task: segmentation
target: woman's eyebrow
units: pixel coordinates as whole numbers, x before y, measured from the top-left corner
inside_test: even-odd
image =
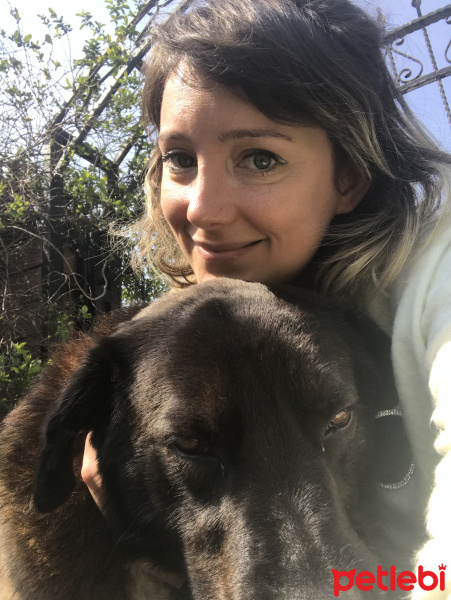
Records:
[[[164,132],[159,134],[157,141],[157,143],[168,141],[178,141],[176,140],[186,141],[188,140],[186,136],[180,133],[174,132]]]
[[[253,129],[234,129],[221,133],[217,138],[222,142],[224,142],[235,139],[249,138],[268,137],[283,139],[292,143],[293,139],[289,136],[284,134],[274,129],[268,128],[255,128]],[[168,132],[159,133],[158,142],[175,141],[188,141],[188,138],[182,133],[168,131]]]
[[[228,141],[234,139],[239,139],[249,137],[253,138],[262,137],[271,137],[283,139],[291,142],[293,141],[291,137],[280,132],[274,129],[268,128],[259,128],[255,129],[233,129],[225,132],[219,135],[219,140],[223,142]]]

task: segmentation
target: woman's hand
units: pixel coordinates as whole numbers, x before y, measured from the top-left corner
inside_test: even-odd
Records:
[[[102,487],[102,479],[98,471],[98,464],[96,451],[91,444],[91,432],[86,436],[81,475],[99,509],[102,511],[101,501]]]

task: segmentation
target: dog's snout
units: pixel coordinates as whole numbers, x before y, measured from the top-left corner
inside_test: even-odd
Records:
[[[337,509],[333,493],[324,482],[294,488],[290,496],[285,489],[281,492],[270,491],[264,482],[259,489],[254,478],[251,493],[244,497],[226,500],[216,511],[211,510],[212,517],[210,529],[206,522],[193,524],[193,528],[202,531],[188,564],[194,599],[199,600],[308,600],[332,600],[334,585],[332,570],[371,569],[376,566],[376,560],[354,533],[343,511]],[[361,600],[357,589],[346,592],[346,600]],[[214,547],[209,543],[214,537],[217,542]]]

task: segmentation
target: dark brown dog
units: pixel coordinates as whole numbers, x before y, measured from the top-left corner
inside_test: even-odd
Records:
[[[96,333],[61,348],[39,383],[3,423],[0,441],[0,520],[2,547],[0,598],[4,600],[154,600],[179,597],[206,600],[316,600],[333,598],[332,570],[375,569],[379,542],[373,528],[376,492],[374,422],[375,413],[396,403],[386,339],[369,321],[328,307],[317,297],[292,288],[269,289],[262,285],[219,279],[165,297],[130,319],[131,311],[121,313],[122,325],[106,319]],[[79,477],[83,438],[91,430],[104,488],[104,519]],[[186,584],[180,589],[154,580],[157,572]],[[350,590],[348,598],[359,597]]]

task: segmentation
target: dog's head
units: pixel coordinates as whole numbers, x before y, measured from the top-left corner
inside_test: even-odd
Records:
[[[316,296],[290,288],[269,289],[262,285],[221,279],[167,297],[146,308],[109,337],[101,339],[66,388],[58,409],[50,420],[36,480],[35,501],[39,510],[48,511],[62,503],[73,489],[72,445],[79,431],[92,431],[103,481],[106,513],[124,548],[134,556],[146,557],[166,569],[187,575],[195,600],[287,599],[331,597],[331,569],[373,568],[377,564],[365,536],[366,503],[375,483],[369,459],[374,447],[373,426],[375,413],[396,403],[386,339],[371,323],[325,305]]]

